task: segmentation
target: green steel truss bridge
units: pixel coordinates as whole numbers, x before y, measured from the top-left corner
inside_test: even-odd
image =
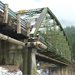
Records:
[[[36,58],[38,61],[42,61],[50,63],[65,65],[70,65],[72,64],[71,57],[71,51],[70,49],[68,40],[63,28],[62,27],[62,26],[56,17],[48,7],[35,9],[28,10],[24,10],[16,12],[14,12],[9,8],[7,4],[5,4],[0,1],[0,39],[2,40],[6,40],[6,39],[2,37],[6,37],[5,36],[13,39],[19,42],[20,40],[24,40],[24,39],[28,41],[26,42],[25,40],[25,44],[21,42],[20,41],[20,45],[24,46],[25,45],[27,47],[35,47],[37,49]],[[9,40],[8,40],[6,41],[13,42]]]

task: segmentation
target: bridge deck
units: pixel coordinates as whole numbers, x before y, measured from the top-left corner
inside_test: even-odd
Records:
[[[27,32],[25,28],[21,27],[21,33],[19,35],[17,32],[17,20],[18,19],[14,20],[9,16],[9,18],[8,23],[3,23],[3,14],[5,14],[0,11],[0,33],[4,34],[19,40],[20,39],[24,39],[29,38],[27,36]]]

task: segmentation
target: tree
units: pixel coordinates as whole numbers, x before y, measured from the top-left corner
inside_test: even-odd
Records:
[[[64,30],[68,39],[69,43],[72,53],[72,60],[75,60],[75,27],[73,26],[69,27],[69,26],[65,28],[64,29]]]

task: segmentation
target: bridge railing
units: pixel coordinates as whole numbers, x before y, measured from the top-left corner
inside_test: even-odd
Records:
[[[4,11],[4,5],[0,0],[0,9]]]
[[[13,12],[9,7],[8,9],[8,15],[9,15],[15,19],[17,19],[17,14],[16,16],[15,12]]]
[[[13,17],[11,18],[17,20],[17,14],[14,12],[9,8],[8,9],[8,15],[11,17]],[[20,23],[23,28],[26,28],[26,21],[25,20],[20,18]],[[4,13],[5,5],[5,4],[0,1],[0,8]]]
[[[22,25],[25,29],[26,27],[26,21],[22,19],[20,19],[21,21],[21,27]]]

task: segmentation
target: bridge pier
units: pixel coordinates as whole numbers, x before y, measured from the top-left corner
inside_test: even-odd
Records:
[[[62,66],[58,67],[50,67],[49,70],[49,75],[75,75],[74,71],[71,67],[65,66]]]
[[[28,60],[27,62],[28,58],[28,48],[26,47],[24,47],[23,50],[22,54],[23,52],[22,56],[23,54],[23,75],[27,75],[27,71],[28,67],[27,64],[28,66]]]
[[[56,75],[61,75],[61,68],[59,67],[57,67],[56,70],[56,72],[57,70]]]
[[[26,75],[37,75],[37,71],[36,64],[36,56],[35,52],[36,54],[36,49],[34,48],[30,48],[32,47],[28,48],[28,74]]]
[[[49,75],[57,75],[57,72],[55,67],[50,67],[49,70]]]

